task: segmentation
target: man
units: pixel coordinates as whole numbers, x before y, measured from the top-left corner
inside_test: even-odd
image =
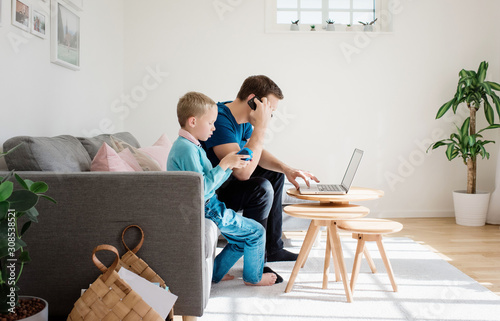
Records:
[[[268,262],[279,261],[295,261],[298,255],[287,251],[283,248],[282,233],[282,195],[285,177],[298,189],[299,185],[296,180],[300,176],[309,186],[309,179],[318,180],[315,176],[310,173],[292,168],[279,160],[263,148],[266,131],[273,112],[277,109],[279,101],[284,98],[281,89],[267,76],[260,75],[248,77],[242,85],[236,99],[232,101],[218,103],[218,116],[212,137],[202,144],[214,167],[228,154],[246,147],[253,151],[253,158],[249,165],[244,168],[234,169],[232,176],[218,189],[217,193],[219,200],[225,203],[227,207],[237,211],[243,210],[243,216],[254,219],[266,228],[266,253]],[[255,102],[255,110],[249,105],[250,100]]]

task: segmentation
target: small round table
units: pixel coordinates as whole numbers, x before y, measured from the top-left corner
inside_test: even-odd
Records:
[[[352,187],[347,194],[333,195],[302,195],[299,191],[294,188],[287,190],[287,194],[296,198],[306,200],[315,201],[320,203],[305,203],[290,205],[284,207],[284,212],[292,216],[299,218],[312,219],[298,257],[293,269],[285,291],[286,293],[290,292],[300,269],[304,265],[321,226],[327,226],[327,239],[325,257],[325,263],[323,277],[323,288],[327,287],[330,260],[330,253],[332,253],[334,258],[336,280],[342,279],[346,295],[347,301],[352,303],[352,293],[349,283],[339,234],[337,229],[336,222],[341,220],[361,218],[369,214],[369,208],[349,203],[353,201],[362,201],[378,199],[384,195],[384,192],[380,190],[357,187]]]

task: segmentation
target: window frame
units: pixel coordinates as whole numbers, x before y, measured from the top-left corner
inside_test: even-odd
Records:
[[[266,15],[266,32],[274,33],[277,32],[289,32],[291,22],[287,24],[281,24],[277,23],[277,15],[278,11],[286,12],[287,11],[295,11],[299,10],[299,21],[300,19],[300,0],[299,1],[299,9],[294,8],[278,10],[277,5],[277,0],[266,0],[266,7],[265,11]],[[377,21],[374,25],[374,32],[382,33],[387,32],[392,32],[392,16],[387,9],[391,0],[375,0],[375,17]],[[316,30],[322,32],[326,26],[326,22],[329,18],[329,14],[332,10],[329,9],[329,0],[322,0],[322,8],[312,9],[307,9],[302,11],[322,12],[322,22],[320,28],[320,24],[316,24]],[[354,12],[367,12],[367,10],[359,9],[344,9],[346,10],[334,10],[339,12],[349,12],[351,20],[352,22]],[[335,33],[339,33],[346,32],[347,24],[341,24],[335,23]],[[356,21],[353,21],[352,25],[354,31],[363,31],[363,26]],[[301,32],[310,32],[310,24],[304,24],[299,22]],[[351,8],[352,8],[352,0],[351,1]]]

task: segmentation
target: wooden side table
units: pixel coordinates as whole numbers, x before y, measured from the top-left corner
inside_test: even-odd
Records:
[[[369,209],[362,206],[350,204],[350,202],[355,201],[373,200],[382,197],[384,193],[380,190],[356,187],[352,187],[348,194],[340,195],[302,195],[294,188],[287,190],[287,194],[296,198],[314,201],[319,201],[319,203],[306,203],[284,206],[284,212],[294,217],[301,218],[312,219],[298,257],[293,269],[285,291],[286,293],[290,292],[300,269],[305,263],[321,226],[327,226],[327,246],[325,256],[325,263],[323,277],[323,289],[327,286],[330,257],[331,252],[333,255],[337,281],[341,278],[343,282],[347,300],[348,302],[352,302],[352,293],[349,283],[339,234],[337,229],[336,222],[341,220],[361,218],[369,214]]]

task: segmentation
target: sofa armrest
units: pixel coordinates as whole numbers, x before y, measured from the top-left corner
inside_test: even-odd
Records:
[[[32,261],[25,267],[20,282],[21,293],[43,297],[49,302],[51,316],[67,316],[80,295],[80,289],[85,289],[101,274],[91,261],[92,250],[99,244],[112,244],[122,254],[126,252],[121,242],[121,234],[126,225],[137,224],[144,230],[145,241],[137,255],[149,264],[151,268],[163,278],[173,293],[179,296],[175,306],[175,314],[198,316],[203,314],[208,295],[205,268],[203,181],[200,174],[188,172],[143,172],[125,173],[91,172],[69,173],[37,172],[16,172],[25,179],[45,182],[50,186],[47,194],[57,200],[57,205],[43,199],[38,202],[39,223],[32,225],[25,238]],[[109,265],[113,259],[100,251],[103,263]],[[136,246],[132,241],[129,247]]]

